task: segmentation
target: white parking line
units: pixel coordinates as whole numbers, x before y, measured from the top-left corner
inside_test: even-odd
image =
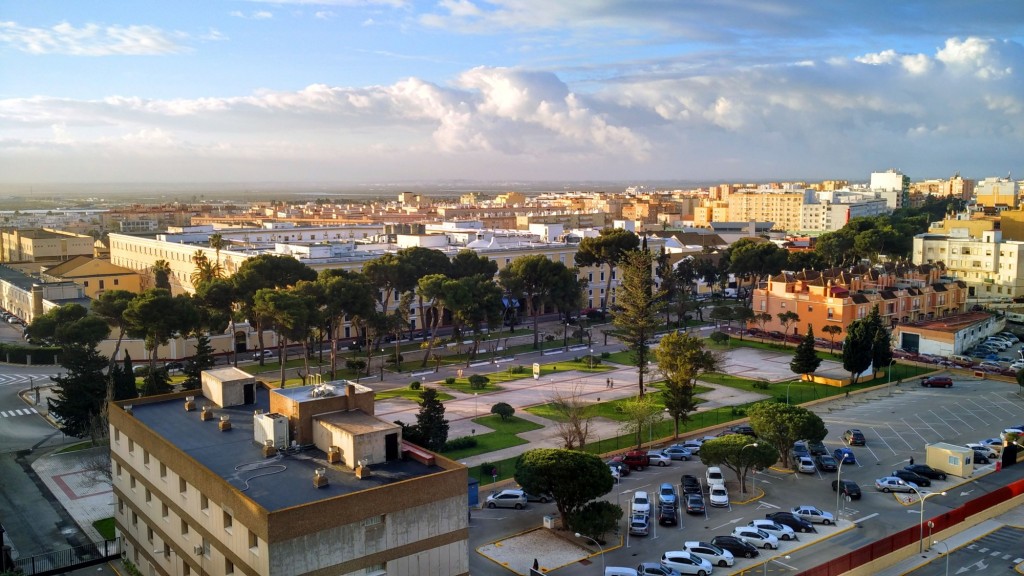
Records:
[[[993,418],[997,418],[997,416],[991,412],[988,408],[979,404],[972,399],[968,398],[965,398],[966,401],[971,403],[975,405],[980,410],[987,414]],[[983,422],[988,423],[990,420],[981,419]]]
[[[1001,410],[1013,416],[1017,414],[1006,409],[1003,405],[1005,402],[1005,398],[999,396],[998,394],[988,393],[988,395],[995,396],[995,400],[992,402],[992,406]]]
[[[968,426],[971,430],[975,430],[975,428],[966,422],[956,414],[951,411],[947,406],[943,405],[942,408],[955,418],[960,421],[966,426]]]
[[[905,425],[922,439],[926,443],[928,443],[927,439],[926,439],[918,432],[917,432],[916,428],[910,425],[905,420],[901,418],[901,422]],[[929,428],[931,428],[926,422],[925,425]],[[934,432],[934,429],[931,430]]]
[[[910,449],[914,449],[914,446],[913,446],[908,442],[889,424],[886,425],[896,434],[898,438],[906,444]]]
[[[929,429],[936,434],[937,437],[941,439],[942,435],[935,430],[930,424],[918,415],[914,415]]]
[[[958,431],[950,425],[944,420],[936,414],[933,410],[929,410],[929,412],[935,416],[942,424],[950,428],[950,429],[953,433],[954,434],[959,434],[959,431]]]
[[[891,447],[877,431],[873,427],[871,428],[870,428],[874,433],[877,438],[883,442],[886,446],[888,448],[892,451],[894,455],[897,454],[895,450]]]
[[[874,513],[867,516],[858,519],[853,521],[855,524],[858,523],[862,522],[877,516],[879,515],[878,513]]]

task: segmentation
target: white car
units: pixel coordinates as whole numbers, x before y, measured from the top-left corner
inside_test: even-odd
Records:
[[[647,491],[639,491],[634,492],[631,504],[631,514],[635,515],[640,514],[650,516],[651,506],[650,501]]]
[[[1009,368],[1013,370],[1019,370],[1024,369],[1024,360],[1016,360],[1009,365]]]
[[[1001,452],[1003,447],[1003,441],[998,438],[987,438],[979,441],[978,443],[996,452],[998,456]]]
[[[709,503],[714,507],[729,507],[729,497],[728,492],[723,483],[718,485],[714,485],[710,487]]]
[[[670,456],[664,454],[660,451],[649,451],[647,455],[649,459],[649,465],[653,466],[657,465],[663,467],[668,466],[672,464],[672,460]]]
[[[774,536],[781,541],[788,541],[798,539],[795,531],[789,526],[777,523],[771,520],[765,519],[756,519],[748,523],[748,526],[759,529]]]
[[[802,473],[811,474],[816,473],[816,468],[814,463],[812,459],[808,457],[800,457],[797,466],[797,470]]]
[[[706,473],[706,481],[709,486],[720,485],[724,486],[725,482],[724,476],[721,469],[718,467],[708,467]]]
[[[688,440],[683,442],[682,442],[681,446],[691,451],[690,452],[694,455],[698,455],[703,441],[699,440]]]
[[[662,564],[676,570],[681,574],[704,576],[710,575],[713,571],[713,566],[708,560],[686,551],[668,551],[663,554],[661,561]]]
[[[683,543],[686,551],[701,557],[713,564],[722,567],[734,566],[735,559],[732,553],[710,543],[702,541],[688,541]]]
[[[521,490],[511,489],[508,489],[490,494],[486,499],[485,503],[488,508],[514,508],[518,510],[525,508],[527,504],[526,494]]]
[[[914,492],[918,489],[917,485],[911,482],[907,482],[897,477],[887,476],[875,480],[875,489],[886,493],[893,492],[904,492],[909,493]]]
[[[834,524],[835,520],[834,517],[831,513],[823,511],[813,506],[805,505],[792,508],[791,512],[795,515],[799,516],[812,523],[820,523],[826,525]]]
[[[989,446],[978,443],[966,443],[965,447],[972,449],[983,454],[990,459],[994,459],[998,457],[998,453],[994,449]]]
[[[767,549],[778,549],[778,539],[774,536],[762,530],[747,526],[740,526],[733,529],[732,535],[756,547]]]

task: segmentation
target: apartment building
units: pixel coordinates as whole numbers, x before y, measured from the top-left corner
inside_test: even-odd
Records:
[[[820,271],[781,272],[753,291],[752,302],[754,313],[768,313],[772,318],[762,326],[769,331],[786,331],[778,317],[780,313],[795,312],[800,320],[788,326],[790,333],[804,334],[810,323],[817,337],[828,338],[821,328],[831,325],[843,328],[837,340],[844,338],[847,326],[855,320],[863,318],[877,305],[886,324],[893,327],[899,324],[949,316],[963,312],[967,301],[967,287],[965,283],[944,278],[945,270],[941,265],[911,265],[903,262],[872,266],[864,265]],[[749,326],[763,327],[755,321]]]
[[[1024,261],[1024,242],[1003,240],[1001,231],[997,230],[982,231],[981,236],[921,234],[914,237],[912,258],[914,263],[943,263],[948,275],[963,281],[967,285],[970,297],[982,300],[999,300],[1024,295],[1024,276],[1021,272]]]
[[[827,232],[839,230],[847,224],[852,219],[862,217],[872,217],[890,213],[887,203],[884,199],[862,199],[862,195],[845,194],[838,192],[823,192],[816,194],[802,206],[801,225],[798,230]]]
[[[143,574],[283,576],[306,574],[371,575],[468,574],[468,475],[465,467],[402,440],[400,426],[374,416],[373,391],[345,381],[298,388],[270,389],[245,372],[229,366],[202,373],[202,389],[111,404],[109,416],[115,527],[125,543],[127,557]]]
[[[989,207],[1017,208],[1020,204],[1019,195],[1020,191],[1018,182],[1007,178],[989,177],[977,183],[975,187],[975,201],[978,205]]]
[[[64,261],[80,255],[93,256],[95,238],[86,235],[46,228],[26,230],[14,229],[0,231],[0,262],[33,262],[50,263]]]
[[[893,169],[889,169],[884,172],[871,172],[869,189],[880,192],[887,201],[890,208],[894,210],[909,205],[910,178],[897,170]]]
[[[107,290],[119,289],[137,293],[141,292],[141,275],[135,271],[111,264],[109,260],[94,258],[86,256],[80,256],[53,266],[46,267],[40,274],[40,279],[49,282],[72,281],[81,286],[86,297],[94,299]]]

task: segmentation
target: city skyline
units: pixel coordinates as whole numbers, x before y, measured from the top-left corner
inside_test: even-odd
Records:
[[[1018,151],[1024,142],[1024,5],[1011,0],[972,3],[957,1],[860,2],[850,6],[780,1],[605,2],[337,0],[187,2],[156,4],[73,2],[5,3],[0,28],[0,184],[102,182],[390,182],[464,179],[474,181],[711,181],[842,178],[865,182],[870,172],[896,168],[916,179],[961,174],[978,179],[1021,172]]]

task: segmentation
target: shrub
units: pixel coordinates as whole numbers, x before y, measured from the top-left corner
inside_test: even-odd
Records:
[[[709,339],[716,344],[723,344],[729,341],[730,337],[728,334],[721,332],[716,331],[709,335]]]
[[[526,367],[521,365],[518,365],[511,370],[515,374],[521,374],[526,372]]]
[[[544,336],[544,338],[546,342],[550,342],[554,341],[555,337],[555,336],[551,334],[548,334]]]
[[[420,390],[421,388],[421,382],[419,381],[414,381],[410,383],[409,388],[412,390]]]
[[[581,358],[580,362],[589,366],[596,366],[601,364],[601,358],[597,356],[593,355],[588,355]]]
[[[456,378],[454,377],[446,377],[444,381],[446,385],[451,386],[455,384],[456,382]]]
[[[499,415],[503,421],[506,421],[514,415],[515,409],[507,403],[503,402],[500,402],[492,406],[490,413]]]
[[[488,462],[483,462],[479,465],[479,469],[482,483],[486,477],[494,476],[500,474],[500,470],[496,464]]]
[[[462,437],[457,437],[445,442],[442,452],[448,452],[477,447],[477,441],[475,437],[468,437],[464,436]]]
[[[770,382],[763,380],[760,380],[753,382],[752,387],[756,389],[765,390],[769,389],[770,385]]]
[[[468,381],[470,385],[471,389],[478,390],[485,388],[489,381],[488,377],[478,374],[473,374],[468,377]]]
[[[610,358],[611,354],[610,352],[604,351],[605,352],[601,352],[600,355],[601,359],[605,359]]]
[[[741,417],[746,415],[746,411],[744,409],[733,406],[732,408],[731,406],[731,414],[732,416]]]

